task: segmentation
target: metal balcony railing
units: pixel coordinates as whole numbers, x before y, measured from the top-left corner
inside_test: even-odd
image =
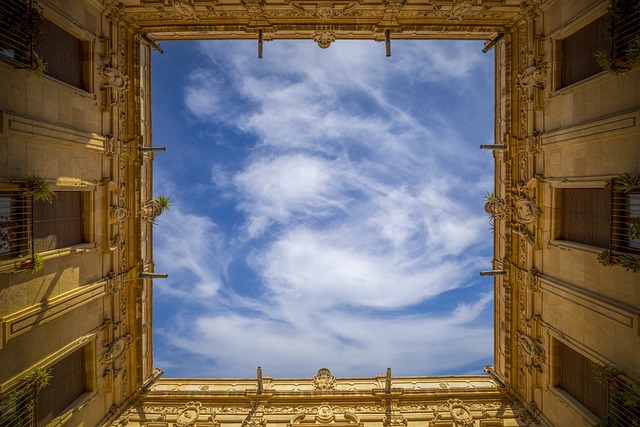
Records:
[[[33,0],[2,0],[0,3],[0,37],[0,60],[12,63],[17,67],[33,68],[35,57],[34,48],[42,41],[44,36],[43,31],[44,20],[37,6]]]
[[[612,191],[612,199],[610,249],[613,252],[620,252],[640,255],[640,191],[636,190],[631,192]]]
[[[615,377],[610,380],[608,389],[608,413],[597,425],[600,427],[640,427],[640,390],[635,386],[619,377]]]
[[[37,392],[30,382],[25,381],[20,383],[17,387],[5,394],[0,400],[0,427],[36,427],[36,416]]]
[[[28,264],[21,267],[21,261],[26,260],[33,257],[34,252],[33,231],[33,204],[32,197],[27,195],[20,191],[2,191],[0,194],[0,273],[12,272],[21,268],[28,268]]]
[[[612,43],[611,56],[612,61],[620,61],[623,65],[628,63],[637,64],[640,62],[640,3],[636,0],[611,0],[610,7],[612,17],[610,34]]]

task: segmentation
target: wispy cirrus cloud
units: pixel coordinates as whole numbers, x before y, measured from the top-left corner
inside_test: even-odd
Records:
[[[189,120],[227,136],[225,143],[211,142],[199,156],[211,156],[211,182],[201,184],[203,197],[217,200],[215,209],[203,210],[203,202],[178,196],[176,216],[158,224],[156,262],[172,271],[164,293],[169,298],[187,294],[189,285],[196,285],[192,296],[174,300],[175,314],[164,310],[155,330],[163,348],[174,348],[184,361],[207,361],[212,368],[192,374],[163,353],[162,357],[178,375],[248,376],[259,363],[275,376],[311,376],[321,365],[346,375],[372,375],[390,365],[406,374],[442,373],[446,369],[467,370],[470,363],[491,359],[491,297],[476,271],[489,263],[491,245],[486,220],[480,208],[484,186],[491,183],[490,158],[469,155],[469,138],[491,138],[491,112],[469,107],[471,101],[493,104],[479,88],[491,76],[492,62],[479,54],[478,44],[450,43],[445,46],[409,43],[395,47],[393,61],[359,43],[338,43],[323,52],[308,43],[279,42],[268,45],[265,61],[257,61],[234,44],[215,43],[200,43],[203,58],[181,83]],[[180,181],[192,186],[189,175],[171,176],[174,171],[155,169],[164,182]],[[484,136],[476,126],[484,121]]]

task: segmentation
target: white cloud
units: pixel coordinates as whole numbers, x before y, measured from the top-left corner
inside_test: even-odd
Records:
[[[213,218],[193,214],[194,206],[176,210],[157,226],[156,263],[170,268],[173,280],[163,293],[187,298],[188,286],[195,286],[190,303],[175,299],[180,315],[174,329],[161,331],[166,342],[212,362],[211,375],[250,375],[259,363],[274,376],[310,376],[323,365],[339,375],[373,375],[392,365],[396,374],[426,374],[454,369],[491,356],[490,295],[478,289],[477,271],[489,262],[486,219],[480,208],[467,204],[488,181],[489,159],[480,152],[471,156],[463,138],[460,113],[437,101],[437,92],[451,86],[452,106],[466,89],[473,97],[474,81],[484,64],[478,45],[418,43],[398,44],[391,61],[384,59],[383,44],[367,50],[362,44],[340,41],[324,52],[310,43],[276,42],[265,46],[265,60],[214,45],[201,43],[203,53],[226,67],[208,71],[201,62],[184,87],[185,104],[196,120],[254,136],[256,143],[237,167],[213,164],[211,176],[216,191],[202,196],[233,204],[233,230],[218,228]],[[398,88],[421,88],[425,93],[397,92]],[[196,304],[209,306],[206,312],[194,308]],[[248,267],[243,275],[231,272]]]

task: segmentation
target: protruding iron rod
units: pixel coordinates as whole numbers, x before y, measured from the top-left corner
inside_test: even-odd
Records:
[[[390,31],[391,30],[387,29],[385,31],[385,39],[386,53],[386,57],[390,57],[391,55],[391,46]]]
[[[258,385],[257,394],[261,396],[263,389],[262,369],[260,366],[259,366],[257,368],[257,387]]]
[[[385,393],[387,394],[391,394],[391,369],[389,366],[386,371],[386,384]]]
[[[153,152],[166,151],[166,147],[139,147],[138,150],[142,152]]]
[[[143,272],[139,274],[139,278],[168,278],[168,274],[155,273],[147,272]]]
[[[258,32],[258,58],[261,59],[262,59],[263,55],[263,29],[259,29]]]
[[[505,149],[508,147],[504,144],[481,144],[480,147],[482,149],[488,149],[492,150],[497,149]]]
[[[163,55],[164,51],[157,42],[152,39],[145,33],[141,33],[140,36],[142,40],[149,44],[151,48],[161,53]]]
[[[489,276],[506,275],[506,271],[504,270],[489,270],[487,271],[480,271],[480,276]]]
[[[487,42],[482,50],[483,53],[487,53],[490,50],[504,37],[504,33],[500,33],[495,37],[491,40]]]

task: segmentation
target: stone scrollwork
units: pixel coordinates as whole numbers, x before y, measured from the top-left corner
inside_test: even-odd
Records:
[[[112,88],[125,91],[129,88],[130,81],[129,77],[125,75],[122,71],[114,67],[100,67],[98,71],[102,77],[103,81],[101,88],[111,87]]]
[[[316,420],[321,423],[328,423],[334,420],[334,413],[332,409],[329,405],[320,405],[318,408],[317,414],[316,416]]]
[[[193,4],[193,0],[165,0],[165,6],[172,6],[177,15],[178,15],[184,19],[194,20],[198,20],[198,16],[196,12],[195,8]]]
[[[498,219],[502,219],[506,218],[508,211],[504,201],[497,197],[492,197],[486,202],[484,207],[486,212],[495,220]]]
[[[524,356],[530,358],[531,362],[527,367],[529,368],[533,367],[542,372],[544,368],[544,364],[546,363],[546,353],[544,348],[543,341],[539,338],[534,339],[524,332],[518,329],[517,334],[517,342]]]
[[[449,20],[462,20],[470,12],[474,2],[473,0],[454,0],[454,3],[449,13]]]
[[[100,364],[106,364],[122,356],[132,343],[132,339],[131,335],[127,334],[118,338],[109,344],[106,350],[100,358]]]
[[[336,390],[336,379],[327,368],[321,368],[318,372],[316,376],[312,378],[315,390],[323,390],[321,391],[330,390]]]
[[[548,63],[540,61],[536,61],[536,64],[528,67],[517,75],[517,84],[522,88],[529,88],[533,87],[541,89],[545,89],[545,80],[547,76],[548,70]]]
[[[336,39],[336,34],[334,31],[326,30],[321,30],[313,33],[312,36],[313,40],[317,43],[320,48],[325,49],[329,47]]]

